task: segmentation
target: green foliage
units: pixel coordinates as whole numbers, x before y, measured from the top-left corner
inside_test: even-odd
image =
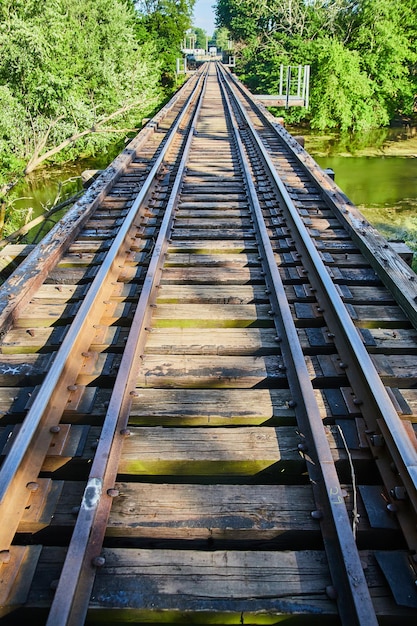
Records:
[[[0,174],[0,185],[6,182],[6,178],[9,173],[13,174],[17,172],[22,168],[23,159],[18,156],[24,154],[25,148],[24,132],[27,128],[27,120],[26,111],[23,105],[13,95],[10,89],[7,85],[0,85],[0,161],[1,165]],[[13,150],[10,149],[13,145]]]
[[[228,50],[229,43],[230,39],[230,34],[227,28],[223,27],[215,30],[213,41],[214,45],[218,48],[222,50]]]
[[[410,32],[408,27],[415,24],[415,15],[410,12],[410,6],[401,0],[364,0],[360,3],[355,26],[350,32],[347,42],[348,46],[358,51],[361,57],[362,67],[375,85],[375,92],[379,100],[386,109],[388,114],[392,117],[397,112],[406,112],[411,113],[411,104],[417,83],[410,78],[410,70],[416,61],[415,46],[415,41],[410,39]]]
[[[315,128],[338,127],[344,130],[351,128],[357,130],[388,124],[389,120],[387,112],[375,96],[373,89],[373,84],[361,68],[361,60],[358,51],[346,49],[341,42],[334,39],[323,39],[318,41],[315,47],[314,65],[313,66],[314,86],[311,97],[311,109],[312,115],[311,126]]]
[[[280,64],[311,64],[311,106],[308,112],[293,109],[285,115],[294,122],[303,116],[316,128],[334,127],[362,129],[386,124],[397,115],[410,115],[413,111],[415,94],[417,90],[417,24],[415,18],[416,0],[266,0],[219,0],[216,8],[217,26],[228,27],[235,42],[238,54],[237,71],[251,89],[268,93],[277,93]]]
[[[195,34],[196,40],[195,47],[201,49],[206,49],[206,37],[208,36],[204,30],[201,28],[195,27],[190,30]]]
[[[176,60],[181,54],[181,49],[185,34],[191,24],[191,18],[195,0],[142,0],[134,3],[139,13],[139,20],[142,33],[146,33],[145,38],[154,42],[156,55],[163,69],[163,85],[171,89],[176,83],[175,71],[176,67]]]
[[[167,96],[162,84],[173,86],[175,79],[175,62],[185,31],[188,27],[194,0],[148,0],[145,14],[138,11],[134,0],[0,0],[0,190],[15,173],[23,171],[25,164],[36,165],[50,152],[56,159],[67,160],[92,154],[114,140],[115,134],[136,126],[141,118],[149,115]]]

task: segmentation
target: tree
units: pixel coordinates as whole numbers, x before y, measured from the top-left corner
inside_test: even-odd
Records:
[[[314,87],[311,97],[311,108],[312,112],[311,127],[316,128],[337,127],[343,130],[351,129],[358,130],[385,125],[390,121],[386,111],[375,97],[374,86],[365,73],[361,68],[361,58],[358,51],[348,49],[335,38],[322,38],[316,42],[313,68],[313,72],[316,76]]]
[[[84,0],[80,2],[72,0],[0,0],[0,104],[0,149],[3,177],[24,168],[28,161],[35,162],[54,147],[65,144],[66,149],[61,157],[69,159],[81,152],[92,154],[98,146],[108,143],[110,132],[135,124],[138,118],[149,113],[161,97],[159,85],[160,73],[152,44],[146,43],[140,45],[137,38],[137,19],[133,3],[126,0]],[[83,137],[83,142],[73,143],[76,137]],[[111,121],[111,125],[105,125],[104,120]]]
[[[175,85],[176,77],[175,73],[177,57],[181,55],[181,49],[185,34],[190,27],[195,0],[140,0],[135,2],[135,6],[138,12],[142,32],[146,32],[146,40],[151,39],[154,43],[156,50],[156,54],[163,68],[163,83],[165,87],[171,88]]]
[[[215,30],[213,39],[216,47],[222,50],[228,50],[229,43],[230,39],[230,34],[227,28],[223,27]]]
[[[362,128],[385,124],[397,114],[412,114],[417,87],[417,27],[415,17],[417,0],[219,0],[216,10],[217,25],[227,27],[238,44],[237,71],[250,87],[269,93],[276,93],[280,64],[308,64],[312,65],[311,82],[311,110],[303,115],[316,127],[337,126],[345,128]],[[291,111],[286,117],[300,116],[300,111]]]
[[[391,117],[401,110],[411,112],[412,104],[416,86],[410,74],[411,64],[416,62],[415,38],[415,15],[411,10],[411,4],[400,0],[363,0],[357,3],[355,14],[355,21],[350,30],[346,43],[349,48],[357,50],[360,54],[362,67],[373,84],[376,97],[385,108]],[[414,36],[410,39],[410,30]]]
[[[208,35],[207,34],[202,28],[196,27],[192,27],[191,31],[195,36],[195,47],[201,49],[206,49],[206,43]]]

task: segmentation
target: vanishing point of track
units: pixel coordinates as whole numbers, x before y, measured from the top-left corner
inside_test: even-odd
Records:
[[[4,282],[0,295],[1,352],[0,369],[1,450],[0,501],[1,614],[5,624],[21,619],[50,626],[111,622],[274,624],[287,617],[297,622],[360,625],[414,623],[417,615],[417,473],[416,410],[417,292],[415,274],[296,142],[221,65],[209,63],[186,83],[174,99],[150,122],[69,213],[33,250],[19,250],[24,259]]]

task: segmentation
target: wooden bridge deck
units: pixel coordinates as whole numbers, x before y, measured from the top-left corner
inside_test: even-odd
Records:
[[[415,624],[417,610],[415,461],[417,456],[416,283],[414,273],[293,139],[250,100],[248,93],[212,62],[207,74],[195,75],[37,247],[9,246],[1,252],[5,281],[0,292],[0,398],[2,467],[0,503],[1,623],[65,624],[118,623],[275,624],[282,620],[302,624]],[[266,153],[250,139],[252,125]],[[182,108],[189,97],[190,113]]]

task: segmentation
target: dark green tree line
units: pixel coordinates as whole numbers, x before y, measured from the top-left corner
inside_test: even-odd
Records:
[[[162,77],[164,86],[173,87],[175,80],[175,72],[176,60],[180,53],[186,31],[191,26],[192,12],[196,0],[139,0],[134,3],[140,15],[140,38],[150,40],[155,46],[156,57],[162,68]]]
[[[138,3],[131,0],[0,0],[0,189],[5,190],[7,181],[20,171],[30,171],[49,158],[69,159],[93,153],[114,139],[115,133],[122,133],[136,125],[166,98],[166,87],[173,87],[176,61],[185,30],[189,27],[194,0],[153,0]]]
[[[293,120],[305,116],[315,128],[334,127],[360,129],[385,125],[397,115],[411,115],[414,110],[414,99],[417,92],[416,67],[416,0],[218,0],[216,11],[217,25],[227,27],[236,44],[239,61],[238,72],[253,90],[276,93],[280,64],[309,64],[311,68],[311,96],[309,113],[299,110],[291,112]]]

